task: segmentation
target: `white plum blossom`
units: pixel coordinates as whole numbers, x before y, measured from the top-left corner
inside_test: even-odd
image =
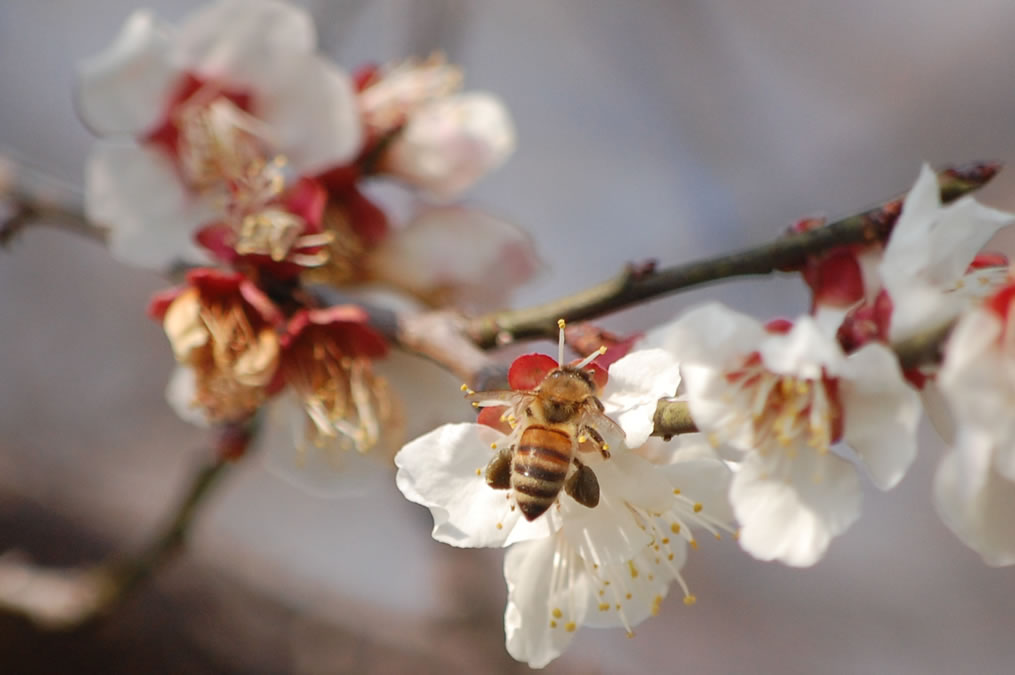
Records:
[[[1006,264],[970,267],[979,251],[998,230],[1015,222],[1015,215],[984,206],[968,195],[942,207],[939,185],[934,171],[925,163],[916,183],[906,196],[900,217],[893,229],[878,269],[881,282],[891,301],[890,337],[894,340],[905,339],[925,330],[937,328],[954,318],[975,299],[985,297],[1006,281]]]
[[[378,141],[392,133],[378,163],[378,170],[397,177],[435,199],[445,201],[454,199],[484,175],[499,166],[513,153],[516,143],[514,124],[503,102],[494,93],[473,91],[461,92],[463,76],[460,68],[447,64],[442,55],[436,54],[421,62],[410,61],[373,74],[360,91],[360,103],[369,133]]]
[[[680,358],[684,392],[695,424],[714,442],[725,444],[739,452],[740,465],[731,483],[730,500],[741,527],[739,542],[746,551],[763,560],[778,560],[793,566],[811,566],[823,556],[831,540],[850,526],[860,514],[860,487],[855,466],[830,448],[840,440],[851,446],[877,486],[886,490],[897,484],[916,455],[915,431],[920,411],[918,396],[904,381],[894,355],[883,345],[870,343],[847,357],[836,341],[823,334],[812,317],[800,317],[791,328],[784,324],[772,333],[755,320],[715,303],[695,309],[646,338]]]
[[[382,161],[383,170],[425,191],[435,199],[452,200],[488,172],[498,167],[513,153],[516,143],[514,126],[503,102],[496,96],[487,92],[467,92],[433,101],[421,107],[409,118],[401,132],[393,140]]]
[[[965,314],[959,321],[948,340],[938,382],[950,409],[956,429],[953,448],[940,463],[935,483],[935,497],[938,510],[945,522],[963,542],[979,553],[989,565],[1015,565],[1015,526],[1012,521],[1015,505],[1015,388],[1015,327],[1012,309],[1015,286],[1009,283],[983,304]]]
[[[81,64],[77,96],[78,112],[86,124],[103,138],[96,143],[87,164],[85,201],[88,218],[109,227],[111,252],[125,262],[161,268],[177,261],[205,260],[192,239],[196,229],[227,217],[253,216],[262,230],[264,217],[278,220],[282,235],[292,239],[292,218],[282,210],[268,208],[284,198],[283,191],[301,177],[314,175],[352,160],[362,146],[363,132],[354,90],[348,76],[317,53],[314,26],[307,11],[276,0],[219,0],[195,12],[176,28],[143,9],[132,14],[111,47]]]
[[[620,444],[611,446],[611,457],[605,458],[598,452],[581,452],[582,462],[596,474],[600,489],[599,503],[590,509],[561,491],[555,506],[531,521],[522,517],[511,491],[494,490],[485,482],[484,469],[508,436],[494,428],[478,424],[447,424],[407,444],[396,457],[397,485],[409,500],[429,507],[434,519],[433,537],[439,541],[461,547],[510,547],[503,566],[508,587],[505,627],[507,650],[517,659],[537,668],[545,666],[565,650],[578,626],[623,626],[629,633],[636,624],[657,612],[673,580],[682,586],[687,605],[695,601],[680,573],[688,545],[697,545],[691,528],[698,525],[717,537],[721,529],[730,531],[731,514],[726,499],[730,471],[705,443],[671,452],[668,464],[655,464]],[[611,366],[610,379],[619,383],[603,391],[606,412],[624,420],[651,416],[659,396],[673,392],[679,380],[675,362],[658,350],[631,353]],[[643,421],[632,425],[630,438],[643,443],[647,435]],[[663,455],[657,447],[645,454]]]

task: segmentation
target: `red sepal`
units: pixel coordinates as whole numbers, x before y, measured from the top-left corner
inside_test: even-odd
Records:
[[[787,319],[781,318],[773,319],[764,324],[764,330],[769,333],[779,335],[788,333],[793,328],[793,322]]]
[[[1009,259],[1005,254],[996,252],[982,252],[974,257],[967,270],[967,272],[979,269],[994,267],[1005,267],[1009,265]]]
[[[179,286],[159,291],[154,294],[149,302],[147,313],[150,318],[159,321],[163,321],[168,308],[177,297],[187,288],[183,286]]]
[[[531,353],[520,356],[511,364],[508,375],[509,386],[515,391],[530,391],[536,389],[551,371],[559,367],[557,361],[548,355],[537,353]]]
[[[488,406],[480,409],[476,422],[479,424],[493,428],[505,434],[510,434],[512,430],[508,422],[502,419],[506,406]]]
[[[340,305],[321,309],[303,310],[296,313],[290,320],[280,340],[282,350],[288,349],[308,328],[316,326],[326,331],[328,338],[334,342],[342,353],[353,357],[380,358],[386,356],[388,349],[388,344],[384,337],[369,325],[369,317],[363,309],[355,305]]]

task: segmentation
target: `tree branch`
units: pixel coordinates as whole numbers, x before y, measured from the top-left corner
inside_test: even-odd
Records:
[[[636,303],[723,279],[767,274],[795,269],[804,264],[808,257],[842,246],[874,243],[887,239],[901,210],[902,197],[898,197],[876,208],[856,214],[811,231],[786,235],[766,244],[739,252],[656,270],[653,265],[629,266],[616,278],[575,294],[531,308],[497,312],[473,318],[467,326],[468,336],[483,350],[514,341],[538,338],[553,338],[557,332],[557,319],[575,321],[589,319],[622,309]],[[950,202],[983,186],[1000,171],[1001,164],[996,162],[975,162],[961,167],[945,169],[938,173],[942,201]]]
[[[4,247],[29,226],[46,225],[60,228],[101,243],[106,243],[108,230],[87,220],[81,210],[78,196],[72,189],[0,155],[0,247]]]

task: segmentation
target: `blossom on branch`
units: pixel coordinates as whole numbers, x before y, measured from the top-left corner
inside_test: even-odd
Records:
[[[462,84],[462,70],[446,63],[441,55],[435,55],[422,62],[410,62],[369,73],[361,85],[360,100],[368,130],[375,142],[387,144],[379,150],[376,171],[394,176],[440,200],[453,200],[485,174],[501,165],[514,150],[516,143],[514,125],[506,108],[499,98],[488,92],[458,92]]]
[[[242,422],[256,412],[273,392],[280,353],[280,345],[276,329],[283,321],[283,316],[276,306],[244,276],[199,268],[188,273],[186,285],[158,295],[152,302],[149,312],[153,318],[161,320],[179,366],[172,378],[167,393],[170,403],[183,418],[198,424],[216,424]]]
[[[86,210],[90,219],[109,226],[112,253],[127,262],[163,268],[176,261],[202,260],[192,238],[200,227],[227,219],[241,244],[278,259],[280,241],[258,244],[271,229],[279,239],[296,243],[304,231],[284,207],[287,191],[301,179],[353,160],[362,145],[362,124],[350,78],[317,53],[313,23],[306,11],[275,0],[220,0],[192,14],[177,29],[142,9],[129,17],[116,41],[105,51],[81,64],[77,106],[84,122],[101,136],[88,162],[86,181]]]
[[[800,566],[812,565],[823,556],[831,539],[846,530],[859,516],[860,486],[853,464],[830,450],[834,442],[847,442],[879,488],[888,489],[897,484],[916,455],[915,432],[920,410],[918,395],[905,384],[894,355],[884,346],[870,343],[849,356],[807,316],[794,323],[774,322],[766,328],[754,319],[716,304],[709,304],[693,310],[646,338],[680,357],[685,392],[696,426],[714,441],[738,450],[740,465],[731,485],[730,499],[741,526],[740,544],[755,557]]]
[[[961,318],[948,340],[943,363],[938,380],[957,427],[953,448],[941,462],[935,479],[935,497],[938,510],[945,522],[961,540],[980,554],[989,565],[1015,565],[1015,529],[1012,525],[1012,514],[1015,507],[1015,418],[1011,415],[1015,405],[1015,284],[1010,279],[1008,284]]]
[[[469,397],[483,408],[479,424],[446,425],[407,444],[396,456],[397,484],[407,499],[428,507],[434,518],[433,538],[458,547],[512,547],[504,561],[509,595],[505,618],[507,647],[512,656],[540,668],[564,652],[579,625],[632,627],[657,611],[673,580],[682,585],[687,605],[695,602],[680,573],[688,543],[694,544],[693,525],[718,535],[719,529],[730,529],[725,494],[730,472],[706,445],[672,458],[672,464],[655,465],[627,448],[623,438],[640,447],[651,430],[651,414],[659,397],[673,392],[679,379],[675,362],[659,349],[632,353],[612,365],[602,400],[605,414],[615,416],[624,426],[617,430],[609,419],[597,422],[595,416],[553,423],[555,406],[565,404],[544,392],[556,391],[556,380],[570,377],[557,359],[532,354],[516,359],[509,376],[512,392],[473,392]],[[567,454],[561,467],[537,466],[527,456]],[[596,392],[600,389],[593,372],[566,385],[580,387],[579,379]],[[530,497],[550,499],[549,507],[530,511]],[[501,473],[506,470],[501,458],[512,462],[510,488]],[[549,494],[547,482],[559,478],[562,485]],[[569,368],[586,369],[592,358]],[[595,499],[588,496],[594,483]]]

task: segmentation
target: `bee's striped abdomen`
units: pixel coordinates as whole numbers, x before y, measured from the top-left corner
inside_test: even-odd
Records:
[[[512,461],[511,483],[519,509],[527,520],[531,521],[541,515],[554,503],[564,484],[572,456],[572,437],[564,431],[540,425],[532,425],[525,429],[521,436]]]

